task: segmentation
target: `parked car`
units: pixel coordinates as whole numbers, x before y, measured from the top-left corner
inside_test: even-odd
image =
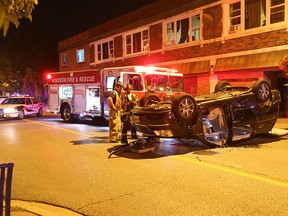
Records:
[[[42,116],[44,107],[44,103],[40,102],[36,99],[33,97],[26,97],[28,96],[23,97],[19,96],[21,97],[14,97],[6,98],[0,105],[0,117],[3,118],[14,118],[23,119],[25,116],[30,115],[36,114],[36,116]]]
[[[9,97],[7,96],[0,96],[0,104],[7,98]]]
[[[257,81],[251,87],[239,86],[234,86],[226,81],[221,81],[216,84],[214,93],[202,95],[194,97],[186,93],[177,95],[171,103],[158,102],[146,107],[140,107],[132,109],[131,124],[134,125],[137,131],[147,138],[144,143],[150,143],[146,140],[156,140],[159,138],[174,138],[195,139],[210,146],[222,146],[229,145],[236,141],[252,138],[260,134],[266,134],[270,132],[276,122],[279,104],[281,101],[280,91],[276,90],[272,90],[268,81],[262,79]],[[132,147],[143,148],[143,145],[139,145],[139,142],[134,142]]]

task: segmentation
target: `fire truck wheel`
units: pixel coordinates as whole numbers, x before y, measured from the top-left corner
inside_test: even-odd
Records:
[[[62,111],[62,114],[61,115],[64,122],[70,122],[71,120],[71,112],[69,107],[67,106],[65,106]]]
[[[143,107],[149,107],[149,106],[158,102],[160,102],[160,97],[156,94],[153,93],[149,93],[145,95],[141,98],[140,102],[140,106]]]
[[[171,108],[175,116],[179,121],[187,123],[191,123],[196,115],[196,102],[192,95],[188,94],[179,94],[173,99],[172,104],[172,108]]]

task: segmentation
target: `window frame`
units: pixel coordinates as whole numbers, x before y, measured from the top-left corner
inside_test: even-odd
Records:
[[[68,57],[67,53],[61,53],[60,56],[61,66],[67,66],[67,59]]]
[[[163,47],[167,47],[180,45],[190,43],[202,41],[203,39],[202,33],[203,29],[203,21],[202,16],[204,11],[199,9],[194,11],[190,11],[184,14],[179,15],[171,18],[166,19],[162,24],[163,26]],[[188,20],[188,37],[184,42],[180,43],[181,39],[181,32],[180,35],[180,40],[179,37],[179,32],[181,27],[176,25],[180,23],[182,27],[182,25],[187,18]],[[193,22],[192,22],[194,17],[199,17],[199,25],[197,26],[193,26]],[[197,39],[193,39],[193,33],[195,32],[199,32],[199,37],[198,35]],[[169,29],[172,32],[168,32]]]
[[[285,23],[285,20],[288,20],[287,16],[288,14],[288,0],[284,0],[284,3],[272,6],[271,5],[272,0],[266,0],[265,5],[266,3],[266,10],[264,11],[265,19],[261,21],[259,26],[248,28],[245,24],[245,19],[246,13],[245,15],[246,5],[245,7],[246,0],[229,0],[225,2],[224,11],[225,26],[224,29],[225,35],[231,35],[237,33],[253,31],[258,28],[266,28],[266,27],[270,28],[274,26],[277,27],[277,25],[281,25]],[[240,2],[240,24],[239,24],[232,30],[230,10],[230,5],[234,4]],[[282,21],[271,23],[271,15],[272,15],[271,11],[275,8],[281,8],[282,6],[283,10],[279,9],[280,13],[284,11],[283,21]],[[264,19],[259,17],[259,18],[261,19],[259,20]],[[258,15],[261,16],[261,13]]]
[[[123,41],[123,52],[124,56],[126,56],[138,54],[142,54],[146,52],[150,51],[150,45],[149,47],[150,42],[149,27],[144,27],[146,28],[137,29],[130,32],[125,33],[122,37]],[[140,43],[139,41],[140,39]]]
[[[93,51],[94,52],[89,54],[94,56],[89,58],[91,59],[90,61],[91,64],[96,63],[108,61],[110,61],[114,59],[115,53],[114,37],[110,37],[108,38],[90,43],[90,48],[94,46]],[[104,48],[107,52],[106,53],[103,52]],[[107,57],[105,57],[105,54],[107,53]],[[91,61],[92,59],[95,61]],[[107,48],[104,47],[106,46]],[[106,45],[107,43],[107,47]]]

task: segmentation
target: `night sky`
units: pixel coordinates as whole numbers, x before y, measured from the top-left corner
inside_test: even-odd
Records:
[[[154,0],[102,0],[55,0],[39,0],[38,5],[33,12],[33,25],[40,26],[50,29],[57,32],[59,36],[59,40],[61,40],[76,34],[87,30],[97,25],[105,22],[141,7],[156,1]]]
[[[23,67],[26,67],[28,64],[38,71],[44,70],[58,70],[58,42],[77,34],[86,31],[93,27],[118,17],[156,1],[157,0],[116,0],[112,1],[108,0],[103,0],[103,3],[98,0],[38,0],[38,4],[35,8],[32,14],[33,21],[31,22],[27,19],[21,19],[19,27],[17,28],[11,23],[6,37],[3,37],[3,30],[0,31],[0,61],[1,59],[1,53],[9,56],[10,60],[15,63],[21,60]]]

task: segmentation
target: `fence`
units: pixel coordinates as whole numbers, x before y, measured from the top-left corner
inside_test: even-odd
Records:
[[[0,164],[0,216],[3,216],[5,212],[5,216],[10,216],[11,197],[12,178],[13,169],[14,165],[13,163],[8,163],[4,164]],[[4,205],[5,202],[5,207]]]

